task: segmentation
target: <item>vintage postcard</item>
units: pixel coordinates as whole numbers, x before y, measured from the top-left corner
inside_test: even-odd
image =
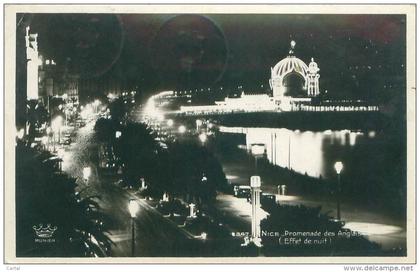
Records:
[[[5,4],[5,178],[4,182],[5,216],[5,263],[401,263],[415,263],[415,192],[415,69],[415,5],[21,5]]]

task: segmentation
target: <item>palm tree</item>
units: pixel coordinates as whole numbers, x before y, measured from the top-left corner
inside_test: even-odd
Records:
[[[101,211],[99,206],[95,200],[96,196],[81,198],[80,193],[76,192],[76,180],[59,171],[45,159],[52,155],[47,152],[40,152],[22,145],[17,145],[16,150],[16,210],[17,256],[27,257],[36,256],[52,257],[67,256],[105,256],[112,242],[107,235],[106,222],[107,218]],[[54,234],[54,245],[34,243],[35,234],[32,227],[40,224],[56,226],[57,230]]]
[[[112,161],[114,155],[113,150],[113,146],[114,146],[117,139],[115,138],[115,134],[117,130],[118,125],[119,124],[114,121],[110,119],[101,118],[96,121],[94,128],[95,134],[95,138],[106,147],[106,152],[108,157],[108,161]]]
[[[115,154],[120,158],[121,162],[124,165],[123,172],[126,182],[130,185],[136,185],[141,177],[145,178],[150,181],[154,180],[154,176],[159,170],[157,166],[158,155],[161,149],[157,141],[155,140],[156,136],[148,126],[142,123],[129,123],[124,127],[122,129],[122,134],[115,146]]]
[[[216,191],[223,189],[227,182],[225,175],[219,161],[205,148],[196,144],[186,143],[177,143],[170,145],[168,151],[170,159],[167,168],[171,171],[170,175],[173,180],[175,192],[182,194],[187,194],[191,198],[198,200],[198,201],[208,203],[212,201],[216,195]]]
[[[33,141],[36,136],[36,132],[37,128],[38,128],[43,124],[47,122],[48,118],[48,113],[44,106],[40,103],[39,102],[34,100],[29,100],[27,106],[27,121],[28,133],[27,138],[29,146]]]

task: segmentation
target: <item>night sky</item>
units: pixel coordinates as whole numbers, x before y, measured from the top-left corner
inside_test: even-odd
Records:
[[[81,80],[103,84],[102,92],[108,92],[106,82],[116,82],[126,89],[136,88],[146,94],[154,93],[167,89],[184,90],[223,86],[231,89],[241,85],[252,92],[258,88],[267,89],[270,75],[270,68],[287,55],[291,39],[296,41],[295,55],[308,63],[313,56],[321,69],[320,89],[332,94],[389,100],[395,95],[403,96],[405,92],[405,15],[236,15],[232,14],[214,15],[156,15],[135,14],[131,15],[89,14],[19,14],[17,20],[17,49],[20,50],[19,43],[24,42],[25,26],[30,25],[32,33],[39,33],[39,51],[46,58],[53,58],[60,67],[66,66],[72,71],[80,74]],[[88,92],[82,88],[79,92]]]

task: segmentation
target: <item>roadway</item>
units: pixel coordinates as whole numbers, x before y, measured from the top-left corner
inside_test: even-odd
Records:
[[[105,178],[99,175],[97,169],[97,145],[93,137],[93,132],[94,120],[78,131],[77,135],[72,144],[68,146],[63,154],[63,170],[73,177],[77,177],[78,189],[82,196],[95,195],[100,196],[99,203],[102,210],[109,218],[107,225],[110,231],[109,235],[114,244],[111,249],[111,256],[126,257],[131,256],[131,221],[127,206],[129,199],[136,196],[114,184],[116,177]],[[205,242],[193,239],[184,231],[160,214],[152,207],[147,204],[144,200],[137,198],[140,208],[135,221],[136,236],[135,243],[135,256],[146,257],[187,256],[208,256],[217,253],[212,251],[210,246],[207,247]],[[92,169],[90,177],[86,182],[83,178],[83,167],[89,167]]]

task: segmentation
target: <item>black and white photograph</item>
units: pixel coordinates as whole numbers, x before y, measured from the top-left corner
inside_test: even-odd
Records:
[[[167,260],[189,263],[200,257],[200,262],[288,262],[288,258],[311,257],[316,263],[327,258],[331,262],[368,260],[411,262],[415,261],[415,171],[414,167],[415,91],[415,5],[330,6],[323,12],[323,6],[221,6],[142,6],[71,5],[56,6],[6,5],[5,68],[5,208],[6,254],[10,260],[47,263],[57,258],[64,261],[98,262],[114,260],[163,263]]]

